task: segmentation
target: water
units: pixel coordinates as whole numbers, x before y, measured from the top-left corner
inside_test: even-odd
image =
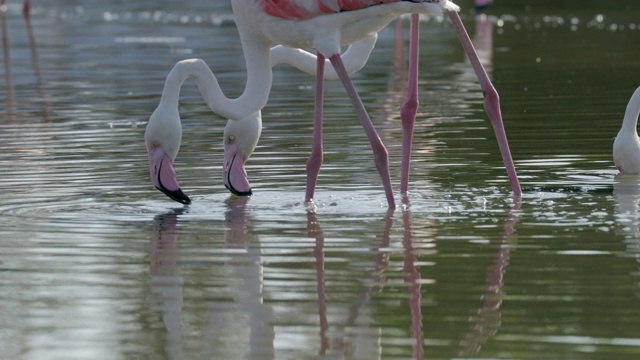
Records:
[[[619,2],[618,8],[551,3],[525,6],[515,2],[493,6],[485,22],[464,12],[462,16],[475,40],[500,94],[509,141],[525,193],[521,200],[513,198],[490,126],[484,115],[479,87],[450,25],[432,18],[423,25],[419,122],[416,130],[410,194],[398,211],[388,212],[367,141],[338,83],[327,83],[325,158],[317,190],[317,211],[309,214],[303,204],[306,160],[311,146],[313,79],[286,66],[277,67],[261,141],[247,168],[256,194],[249,199],[231,198],[220,181],[223,119],[207,110],[192,82],[185,84],[180,109],[184,124],[183,145],[175,165],[182,185],[195,202],[187,208],[167,199],[150,185],[143,135],[148,116],[156,106],[165,76],[176,61],[192,56],[207,60],[229,97],[241,94],[245,77],[240,46],[228,4],[195,1],[186,9],[174,1],[147,3],[84,1],[61,4],[45,0],[34,3],[32,49],[18,1],[9,2],[5,18],[0,123],[0,359],[152,359],[463,358],[630,359],[640,354],[640,289],[639,178],[618,176],[611,159],[611,147],[631,93],[638,85],[640,23],[633,14],[634,1]],[[392,178],[398,192],[401,129],[397,109],[403,98],[401,62],[394,62],[393,28],[383,31],[369,64],[354,78],[392,158]]]

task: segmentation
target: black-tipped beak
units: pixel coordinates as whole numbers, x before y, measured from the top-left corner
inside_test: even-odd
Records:
[[[225,148],[225,163],[223,173],[223,183],[228,190],[235,195],[240,196],[252,196],[252,190],[247,178],[247,175],[245,170],[243,157],[240,155],[234,145],[231,145],[226,145],[230,148]],[[244,190],[239,190],[232,184],[236,181],[236,185]]]
[[[182,191],[177,181],[175,170],[173,169],[172,160],[163,150],[160,146],[149,151],[149,155],[151,178],[152,182],[156,189],[157,189],[173,200],[183,204],[190,204],[191,202],[190,198]]]
[[[191,203],[191,199],[179,188],[177,190],[171,191],[163,187],[157,187],[157,189],[164,193],[166,195],[173,200],[183,204],[187,205]]]
[[[235,195],[240,196],[251,196],[252,194],[252,189],[250,189],[247,191],[239,191],[234,188],[233,187],[229,182],[229,184],[228,186],[225,182],[225,187],[232,193]]]

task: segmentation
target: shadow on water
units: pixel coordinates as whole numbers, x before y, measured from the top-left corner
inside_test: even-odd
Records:
[[[412,359],[424,359],[429,346],[439,335],[428,330],[425,338],[423,311],[429,311],[430,307],[424,307],[422,285],[433,284],[432,273],[438,264],[420,258],[437,254],[437,242],[425,234],[415,235],[410,202],[405,196],[401,212],[388,211],[380,221],[383,225],[380,233],[368,252],[372,255],[371,264],[358,281],[360,288],[340,316],[331,316],[332,298],[341,299],[335,288],[329,289],[325,284],[339,280],[326,277],[327,245],[320,220],[322,216],[313,211],[306,212],[306,236],[314,241],[311,259],[305,265],[315,268],[316,322],[318,336],[317,340],[297,338],[309,348],[300,351],[300,356],[309,356],[312,347],[320,357],[336,356],[358,359],[380,359],[387,353],[382,336],[390,319],[380,313],[375,304],[375,297],[389,291],[394,292],[397,285],[389,280],[395,277],[391,257],[398,258],[393,253],[392,232],[397,223],[401,235],[401,255],[404,301],[389,312],[393,314],[408,314],[411,319],[405,330],[409,331]],[[202,327],[203,341],[208,344],[202,351],[205,356],[238,356],[243,353],[251,359],[275,359],[278,351],[276,338],[296,337],[295,333],[279,335],[278,331],[288,331],[276,318],[273,307],[284,305],[273,299],[278,298],[263,277],[270,262],[264,252],[265,246],[252,223],[248,197],[233,197],[226,200],[225,223],[225,244],[229,255],[222,271],[230,277],[225,281],[235,289],[230,299],[208,300],[207,310]],[[188,335],[183,329],[186,308],[192,308],[184,301],[185,281],[181,268],[190,266],[183,261],[179,244],[180,230],[189,224],[179,220],[189,208],[181,208],[155,216],[150,251],[149,282],[153,296],[152,303],[155,311],[161,314],[166,332],[165,351],[171,359],[179,359],[190,356],[183,344]],[[490,244],[495,250],[491,256],[493,263],[487,270],[481,306],[468,319],[468,330],[459,336],[457,356],[468,356],[479,353],[483,345],[499,331],[501,323],[500,309],[504,299],[504,277],[512,252],[516,246],[514,235],[522,200],[516,198],[507,212],[505,220],[495,241]],[[232,349],[220,346],[233,331],[243,332],[245,327],[248,332],[246,340],[237,339]],[[308,322],[295,304],[289,308],[301,324]],[[225,314],[230,308],[239,307],[245,316],[238,318]],[[285,277],[281,280],[295,282],[296,277],[294,272]],[[295,322],[287,325],[296,328]]]

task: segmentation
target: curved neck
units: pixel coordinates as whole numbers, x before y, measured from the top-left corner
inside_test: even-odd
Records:
[[[629,132],[633,131],[635,134],[639,115],[640,117],[640,87],[638,87],[632,96],[627,106],[622,126],[625,132]]]
[[[269,56],[269,43],[250,40],[242,43],[247,67],[247,80],[244,93],[235,99],[230,99],[225,96],[220,87],[218,80],[205,62],[199,59],[190,59],[181,61],[176,64],[167,77],[161,99],[162,103],[178,107],[179,96],[182,85],[187,78],[194,78],[204,99],[211,110],[220,115],[229,119],[240,120],[245,118],[260,110],[266,105],[272,84],[272,74]]]
[[[311,75],[316,75],[317,67],[317,59],[316,55],[304,50],[291,48],[280,45],[271,48],[271,65],[274,66],[281,64],[288,64],[298,69]],[[377,40],[377,32],[355,43],[348,46],[348,48],[341,56],[348,73],[351,74],[356,72],[363,68],[372,52]],[[325,60],[324,80],[335,80],[339,77],[328,60]]]

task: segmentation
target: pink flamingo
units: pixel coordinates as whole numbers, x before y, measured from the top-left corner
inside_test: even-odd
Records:
[[[312,153],[307,164],[307,187],[305,202],[312,202],[318,175],[323,158],[322,135],[325,59],[329,60],[343,84],[368,137],[374,154],[374,162],[381,177],[389,208],[396,208],[389,172],[388,153],[379,137],[350,78],[340,53],[340,46],[353,43],[379,31],[400,15],[407,13],[418,14],[439,14],[445,11],[451,20],[478,76],[485,95],[485,106],[494,127],[514,193],[520,194],[521,190],[508,146],[500,111],[498,96],[480,62],[457,12],[459,8],[449,0],[382,1],[374,0],[231,0],[247,66],[247,83],[244,92],[236,99],[228,99],[222,92],[215,76],[202,60],[187,60],[179,62],[168,75],[159,106],[151,116],[145,135],[149,155],[151,176],[155,186],[173,199],[187,204],[191,201],[180,189],[172,163],[180,146],[181,130],[177,102],[180,86],[188,77],[194,77],[207,104],[213,111],[235,121],[230,121],[225,129],[225,163],[223,169],[223,179],[228,189],[238,195],[250,195],[251,191],[244,168],[244,163],[255,147],[259,132],[253,124],[259,122],[259,110],[266,105],[272,81],[271,64],[269,60],[271,46],[282,45],[298,49],[313,48],[317,51],[316,107]],[[412,62],[408,105],[403,106],[403,127],[407,137],[412,137],[413,123],[406,125],[414,119],[417,106],[417,70],[417,51],[411,51]],[[412,28],[412,43],[417,44],[418,21]],[[403,162],[409,162],[410,148],[403,148]],[[403,175],[409,171],[403,165]]]

